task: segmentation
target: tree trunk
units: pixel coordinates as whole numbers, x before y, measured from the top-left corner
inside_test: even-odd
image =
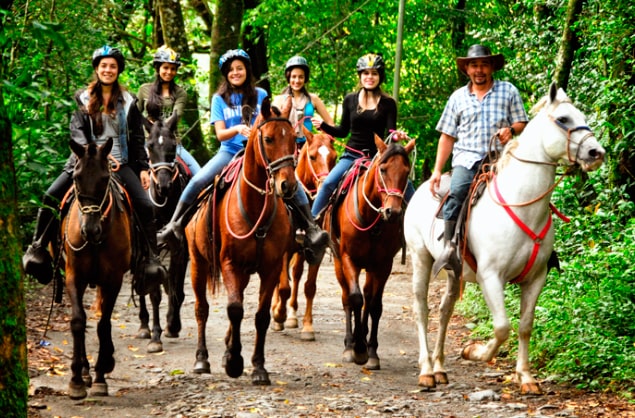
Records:
[[[242,18],[244,11],[244,5],[242,0],[218,0],[216,13],[212,29],[212,46],[210,56],[210,97],[216,89],[222,78],[218,65],[218,61],[221,55],[228,50],[237,48],[240,39]]]
[[[0,410],[4,416],[19,417],[27,417],[28,387],[28,375],[26,341],[26,326],[23,277],[20,266],[21,250],[17,236],[19,229],[17,217],[17,195],[15,171],[12,146],[12,125],[5,108],[2,88],[0,85],[0,164],[3,168],[0,172],[0,230],[0,245],[3,249],[3,256],[0,260],[0,319]],[[0,80],[5,79],[5,61],[0,65]],[[2,2],[8,11],[11,7],[12,2]],[[5,43],[0,51],[5,57],[4,48],[11,43]],[[4,30],[2,20],[0,20],[0,35]]]
[[[159,12],[163,36],[164,43],[179,53],[187,61],[191,61],[192,55],[187,42],[185,27],[180,2],[169,0],[158,0],[157,4]],[[188,91],[188,101],[183,119],[189,127],[185,135],[182,139],[186,147],[198,161],[202,165],[206,163],[210,158],[210,154],[205,144],[200,123],[200,117],[198,109],[198,93],[196,89],[186,88],[192,84],[187,81],[194,76],[190,73],[182,73],[181,76],[183,80],[182,84]]]
[[[569,0],[567,8],[567,15],[564,27],[563,34],[558,54],[555,75],[555,79],[558,86],[566,90],[568,86],[568,82],[574,58],[575,52],[579,49],[580,45],[578,37],[574,29],[582,10],[585,0]]]
[[[257,81],[257,86],[263,88],[271,97],[271,83],[267,75],[268,71],[267,54],[267,47],[265,35],[261,27],[254,27],[250,25],[245,28],[242,45],[252,59],[252,68],[254,76]],[[245,10],[254,9],[260,2],[260,0],[245,0]]]

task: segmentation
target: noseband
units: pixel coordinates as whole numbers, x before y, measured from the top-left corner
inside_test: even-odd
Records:
[[[554,124],[567,133],[567,157],[570,163],[576,163],[578,154],[583,143],[590,138],[595,137],[589,126],[583,125],[572,128],[568,128],[565,124],[561,122],[551,114],[547,116],[554,122]],[[579,142],[572,141],[571,134],[580,130],[584,130],[589,132],[584,135]],[[576,154],[573,159],[571,156],[571,143],[578,146]]]

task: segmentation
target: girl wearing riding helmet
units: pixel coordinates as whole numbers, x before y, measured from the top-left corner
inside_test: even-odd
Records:
[[[224,79],[212,99],[211,121],[214,125],[217,137],[221,143],[218,153],[190,181],[181,196],[172,218],[158,237],[160,242],[168,242],[172,245],[181,245],[183,237],[183,230],[189,221],[196,208],[195,201],[200,192],[212,183],[214,179],[239,151],[242,150],[251,132],[251,126],[260,112],[261,104],[267,94],[263,89],[255,87],[252,74],[250,57],[243,49],[228,50],[219,60],[219,67]],[[328,242],[328,235],[316,226],[311,216],[307,197],[302,188],[298,188],[293,200],[300,201],[294,205],[300,207],[307,219],[301,225],[306,231],[306,252],[309,256],[320,253],[319,262]]]
[[[333,120],[321,99],[315,94],[308,92],[306,85],[309,81],[310,75],[310,69],[307,61],[304,57],[298,56],[294,56],[287,61],[285,68],[285,77],[288,83],[282,93],[274,99],[273,104],[280,108],[288,96],[291,95],[293,103],[291,113],[289,118],[296,131],[296,135],[298,148],[302,147],[306,140],[302,128],[302,124],[310,131],[314,128],[311,119],[314,115],[316,111],[321,116],[323,121],[332,126]]]
[[[158,286],[166,276],[166,272],[157,257],[156,230],[152,214],[152,206],[142,185],[149,183],[148,160],[144,145],[144,137],[141,114],[135,104],[136,98],[119,84],[118,78],[125,67],[124,57],[118,49],[106,45],[94,51],[92,58],[92,64],[94,71],[94,81],[74,95],[78,108],[72,116],[70,126],[71,139],[80,144],[87,144],[90,140],[102,146],[109,138],[114,138],[111,156],[119,163],[119,169],[115,174],[131,196],[134,209],[138,215],[149,249],[149,256],[142,262],[143,277],[139,277],[135,287],[138,293],[147,294],[154,286]],[[51,209],[57,206],[73,183],[72,177],[76,159],[74,153],[69,159],[62,172],[45,193],[43,200],[44,206],[39,210],[33,242],[28,248],[23,258],[24,271],[44,284],[49,282],[53,275],[52,259],[47,250],[48,244],[54,239],[57,228],[56,214]]]
[[[167,120],[175,110],[179,118],[183,116],[187,100],[187,92],[175,83],[174,78],[181,64],[180,57],[175,51],[164,45],[157,50],[153,58],[153,63],[156,73],[156,80],[152,83],[143,84],[140,88],[137,95],[138,99],[137,105],[140,111],[146,114],[149,121],[153,123],[159,119]],[[178,141],[176,153],[188,167],[193,176],[200,170],[200,166],[194,157],[183,147],[182,143]]]
[[[356,67],[361,87],[358,91],[348,94],[344,99],[342,107],[342,118],[339,126],[333,126],[314,118],[313,123],[317,128],[334,137],[344,138],[350,134],[345,150],[335,167],[331,170],[317,194],[312,207],[312,215],[317,218],[328,204],[331,195],[335,190],[341,178],[357,159],[364,156],[374,156],[377,151],[374,141],[374,134],[384,139],[388,132],[396,130],[397,105],[394,99],[382,91],[381,85],[385,80],[385,64],[381,55],[371,53],[363,56],[358,59]],[[406,203],[414,193],[414,187],[409,180],[405,195]],[[403,135],[396,131],[392,138],[396,140],[401,139]]]

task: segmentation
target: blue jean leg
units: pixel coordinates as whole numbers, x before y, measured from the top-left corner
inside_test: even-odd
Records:
[[[183,144],[178,144],[176,150],[177,155],[180,157],[190,170],[190,171],[194,177],[201,169],[200,165],[196,160],[182,145]]]
[[[356,157],[345,152],[334,167],[329,173],[317,194],[312,207],[311,213],[315,218],[327,205],[330,197],[337,187],[340,180],[345,173],[354,163]]]
[[[234,155],[226,151],[218,151],[216,155],[205,164],[189,182],[182,194],[179,201],[188,204],[192,204],[200,192],[206,187],[212,183],[214,179],[232,159]]]
[[[443,216],[444,220],[457,220],[462,206],[467,196],[471,184],[475,176],[480,168],[480,164],[475,164],[473,168],[470,169],[460,166],[453,167],[450,188],[450,192],[448,198],[445,203],[443,209]]]

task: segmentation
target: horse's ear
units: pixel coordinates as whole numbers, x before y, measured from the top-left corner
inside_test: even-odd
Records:
[[[100,148],[100,152],[102,156],[102,157],[107,159],[112,149],[113,145],[113,138],[109,137],[104,145]]]
[[[555,81],[553,81],[550,86],[549,95],[549,99],[550,103],[553,103],[556,99],[558,91],[558,89],[557,85]]]
[[[415,147],[416,145],[416,141],[413,139],[412,138],[404,147],[407,153],[410,154]]]
[[[178,112],[175,108],[172,114],[168,119],[166,122],[166,125],[171,132],[174,132],[176,128],[178,120]]]
[[[376,145],[379,152],[382,153],[386,150],[387,146],[385,142],[376,134],[375,135],[374,140]]]
[[[77,155],[77,157],[82,158],[84,155],[86,151],[85,147],[76,142],[76,141],[72,139],[69,141],[69,145],[73,153]]]
[[[265,119],[269,119],[271,116],[271,101],[269,96],[267,96],[263,101],[261,105],[261,114]]]
[[[307,139],[307,143],[308,141],[310,143],[313,139],[313,133],[310,131],[302,124],[302,130],[304,134]]]
[[[146,130],[148,134],[150,134],[153,124],[147,118],[143,117],[143,125]]]

